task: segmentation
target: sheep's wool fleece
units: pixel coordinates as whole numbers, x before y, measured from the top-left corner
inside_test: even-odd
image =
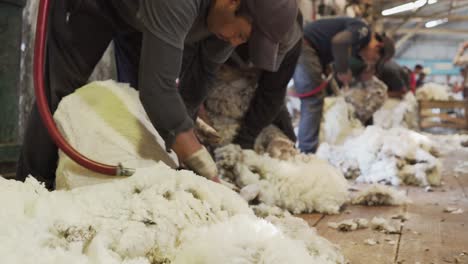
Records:
[[[352,105],[347,103],[343,97],[326,97],[324,103],[323,112],[320,129],[319,139],[321,143],[336,144],[343,144],[347,138],[360,134],[363,130],[362,123],[355,117],[354,108]]]
[[[205,108],[209,122],[219,133],[221,140],[217,146],[223,146],[232,142],[240,126],[242,119],[247,111],[251,101],[254,96],[259,76],[257,70],[250,70],[242,71],[226,65],[223,65],[219,71],[214,82],[212,90],[208,96],[205,103]]]
[[[432,143],[428,137],[404,128],[394,128],[387,130],[375,126],[371,126],[366,128],[364,132],[358,136],[349,139],[342,145],[333,145],[325,143],[321,144],[317,152],[318,157],[328,160],[331,163],[340,168],[347,178],[357,178],[357,182],[372,183],[383,183],[397,185],[402,183],[423,186],[440,184],[440,178],[441,162],[432,154],[436,152]]]
[[[138,92],[126,84],[121,84],[110,80],[101,82],[93,82],[77,90],[72,94],[64,98],[60,103],[54,115],[57,126],[64,137],[73,147],[89,158],[102,163],[111,164],[121,163],[124,167],[137,168],[149,167],[161,161],[174,168],[178,166],[175,154],[169,154],[165,151],[164,142],[151,123],[138,97]],[[59,162],[56,174],[57,178],[56,183],[57,189],[67,189],[87,185],[111,181],[119,178],[96,173],[79,166],[60,150],[59,153]]]
[[[176,171],[161,163],[145,169],[139,169],[135,175],[123,180],[77,188],[70,191],[49,192],[34,179],[28,178],[25,183],[0,178],[0,199],[10,202],[0,211],[0,225],[9,227],[1,230],[0,258],[2,263],[80,263],[114,263],[139,264],[162,263],[276,263],[344,263],[343,257],[332,244],[316,235],[303,220],[289,216],[281,219],[263,220],[256,217],[246,203],[237,194],[225,187],[207,180],[187,171]]]
[[[448,86],[435,83],[427,83],[422,86],[422,87],[417,89],[416,92],[416,98],[419,100],[442,100],[440,101],[456,100],[461,99],[456,95],[451,92],[451,88]]]
[[[440,154],[445,155],[446,155],[454,151],[461,150],[468,151],[468,135],[466,134],[441,135],[429,134],[426,135],[434,142],[435,147]]]
[[[242,189],[241,194],[245,193],[248,201],[255,199],[270,206],[277,206],[296,214],[309,212],[338,213],[340,208],[348,200],[347,182],[341,173],[326,161],[311,157],[307,161],[297,160],[282,161],[277,159],[271,158],[266,155],[260,155],[250,150],[242,150],[238,145],[228,145],[215,151],[216,160],[222,176],[232,181]]]
[[[201,138],[204,143],[209,145],[214,148],[231,144],[240,127],[243,119],[255,94],[259,73],[258,69],[251,69],[241,70],[225,65],[223,65],[219,71],[214,82],[212,91],[208,96],[205,102],[206,117],[208,122],[217,132],[221,139],[215,143],[203,138],[203,132]],[[274,158],[286,159],[297,154],[294,144],[283,132],[273,125],[269,125],[263,129],[257,137],[255,141],[254,149],[259,153],[267,153]]]
[[[375,76],[371,80],[364,82],[359,82],[346,91],[344,91],[343,95],[347,103],[351,104],[354,108],[356,117],[363,123],[365,123],[373,116],[374,112],[378,110],[383,105],[387,98],[387,86]]]
[[[418,103],[416,97],[411,93],[407,93],[403,100],[391,99],[386,100],[383,106],[379,110],[374,113],[373,117],[374,125],[387,129],[395,127],[404,127],[410,129],[418,129]]]
[[[351,203],[358,205],[378,206],[393,205],[403,205],[409,203],[410,201],[404,191],[400,191],[392,187],[380,184],[374,184],[359,192],[356,196],[352,198]]]

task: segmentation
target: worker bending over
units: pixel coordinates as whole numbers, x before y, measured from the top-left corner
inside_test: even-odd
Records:
[[[219,65],[227,60],[236,46],[251,39],[249,47],[253,63],[262,69],[274,70],[277,65],[278,42],[295,22],[298,10],[296,0],[146,0],[137,1],[117,0],[53,0],[50,8],[47,50],[46,76],[50,108],[53,113],[61,99],[86,83],[94,68],[114,37],[137,32],[141,33],[141,47],[138,74],[138,87],[141,102],[152,123],[165,142],[167,150],[173,149],[181,162],[196,173],[209,179],[217,180],[217,172],[215,164],[208,152],[198,141],[194,134],[192,115],[185,106],[184,101],[176,87],[175,79],[180,78],[180,90],[189,96],[191,105],[199,105],[207,95],[210,83]],[[36,105],[34,105],[26,130],[25,137],[18,164],[17,179],[22,181],[30,174],[45,182],[48,188],[53,188],[58,155],[57,148],[49,136],[39,116]],[[192,85],[194,79],[200,80]]]
[[[245,114],[240,127],[233,143],[240,145],[243,149],[253,149],[255,140],[262,130],[269,125],[273,124],[279,128],[291,141],[295,142],[296,138],[289,114],[285,104],[285,99],[287,86],[292,77],[300,54],[302,43],[302,16],[299,12],[296,24],[284,35],[279,43],[277,64],[274,69],[268,70],[257,67],[252,62],[249,42],[239,45],[232,54],[230,58],[225,64],[230,67],[239,70],[248,74],[254,73],[257,77],[257,83],[254,97],[250,102],[248,110]],[[124,52],[141,42],[139,34],[126,34],[114,39],[117,69],[119,82],[124,82],[129,83],[135,88],[138,84],[138,68],[139,54],[134,52]],[[199,106],[198,102],[191,104],[191,96],[184,87],[184,83],[182,83],[180,92],[188,111],[196,116]],[[200,78],[192,79],[191,86],[199,86]],[[216,89],[215,86],[210,89]]]
[[[304,44],[300,58],[294,74],[294,83],[297,94],[301,101],[301,113],[298,137],[300,150],[305,153],[314,153],[318,146],[320,125],[324,100],[327,84],[323,77],[326,68],[330,63],[334,63],[333,69],[338,79],[344,86],[348,86],[353,77],[350,66],[358,72],[368,67],[374,67],[381,60],[386,60],[393,56],[394,50],[393,42],[388,38],[372,32],[369,26],[360,19],[345,17],[318,20],[308,24],[304,28]]]
[[[281,130],[291,141],[295,142],[296,138],[289,113],[286,107],[285,102],[286,93],[288,84],[292,77],[299,57],[301,52],[302,40],[302,16],[299,16],[298,21],[291,30],[280,43],[279,50],[281,63],[276,71],[263,70],[259,71],[257,86],[254,96],[250,102],[249,107],[242,120],[241,125],[233,142],[245,149],[253,149],[256,138],[264,128],[271,124],[273,124]],[[251,59],[248,52],[248,43],[242,45],[237,48],[233,57],[229,62],[231,66],[245,69],[246,67],[255,70],[256,67],[252,67]]]

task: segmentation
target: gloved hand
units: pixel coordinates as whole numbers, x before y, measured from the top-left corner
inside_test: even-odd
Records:
[[[196,124],[196,130],[195,130],[198,135],[202,140],[202,141],[207,143],[211,145],[219,144],[222,138],[218,133],[213,127],[209,125],[200,118],[197,118],[196,121],[195,126]]]
[[[219,182],[218,173],[216,164],[209,153],[205,147],[203,147],[191,155],[183,162],[189,169],[193,171],[197,174],[206,178],[214,181]]]

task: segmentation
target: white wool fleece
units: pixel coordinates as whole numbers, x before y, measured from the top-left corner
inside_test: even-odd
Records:
[[[284,263],[288,258],[296,263],[310,263],[310,260],[324,260],[312,263],[344,263],[336,247],[319,237],[303,221],[301,233],[309,233],[309,237],[301,237],[285,232],[274,224],[256,217],[246,203],[235,193],[223,186],[199,177],[188,171],[175,171],[162,164],[146,169],[140,169],[133,177],[120,181],[78,188],[70,191],[61,191],[49,192],[32,178],[28,178],[25,183],[0,179],[0,199],[14,202],[4,206],[0,214],[0,224],[9,227],[0,230],[1,243],[0,252],[2,263],[73,263],[96,264],[105,263],[128,264],[171,263],[195,263],[199,260],[206,264],[228,263],[234,259],[240,259],[244,263]],[[258,262],[256,256],[263,256],[265,262]],[[282,252],[278,249],[288,249]]]
[[[348,197],[347,182],[341,173],[330,165],[325,161],[318,159],[310,159],[306,162],[300,161],[283,161],[266,156],[257,154],[253,151],[249,150],[242,150],[238,145],[229,145],[215,151],[218,165],[220,168],[220,172],[233,181],[241,188],[255,184],[260,188],[258,197],[259,201],[271,206],[277,206],[296,214],[309,212],[338,213],[341,206],[346,202]]]

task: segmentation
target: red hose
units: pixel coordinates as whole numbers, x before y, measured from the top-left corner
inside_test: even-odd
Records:
[[[120,166],[113,166],[100,163],[89,159],[70,146],[59,132],[52,117],[49,107],[47,99],[45,95],[44,75],[45,49],[46,45],[47,27],[49,0],[40,0],[37,22],[34,59],[34,87],[38,110],[50,136],[57,146],[67,155],[78,164],[92,171],[107,175],[115,175],[130,176],[134,173],[132,169],[125,169]]]

